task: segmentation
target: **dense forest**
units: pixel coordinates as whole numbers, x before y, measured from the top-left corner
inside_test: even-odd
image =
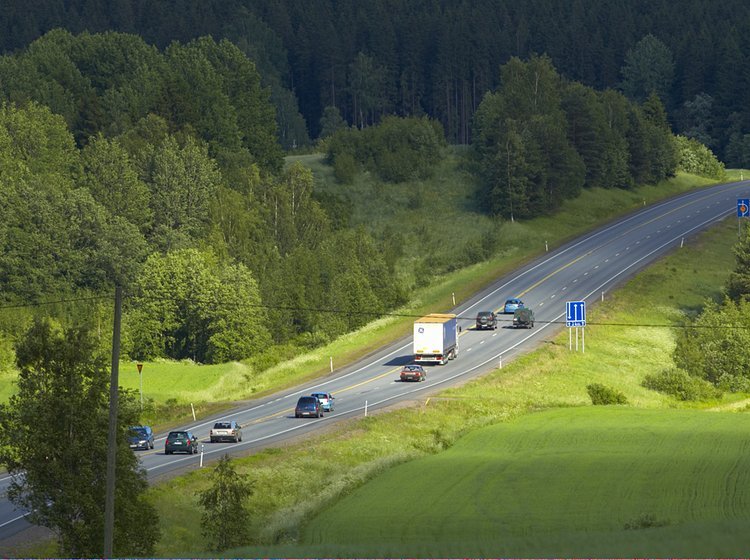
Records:
[[[546,54],[562,76],[598,90],[618,89],[637,102],[656,90],[668,113],[673,131],[704,143],[730,166],[750,166],[750,90],[747,86],[750,60],[746,55],[750,33],[750,4],[744,1],[668,0],[573,0],[569,2],[488,0],[318,0],[236,0],[172,1],[122,0],[112,2],[37,0],[31,3],[7,2],[0,17],[0,49],[6,52],[20,50],[55,26],[75,32],[117,30],[140,35],[148,43],[164,49],[175,39],[184,43],[203,35],[230,39],[256,64],[275,105],[282,147],[298,146],[321,134],[320,120],[327,107],[336,107],[347,123],[360,126],[378,122],[383,115],[428,116],[442,123],[449,143],[468,143],[471,137],[471,120],[485,93],[499,86],[498,68],[514,56],[521,58]]]
[[[674,135],[660,82],[671,65],[645,85],[638,56],[669,62],[668,47],[651,34],[639,41],[626,62],[631,88],[599,90],[566,77],[549,55],[511,56],[474,84],[476,99],[460,117],[460,134],[450,109],[419,93],[408,106],[391,104],[400,87],[388,84],[372,54],[354,53],[362,89],[330,81],[315,110],[306,96],[317,87],[298,79],[294,51],[284,49],[285,36],[272,30],[271,4],[230,2],[144,3],[124,1],[110,4],[49,3],[42,19],[24,18],[13,4],[0,20],[7,28],[7,50],[0,62],[0,303],[16,311],[0,316],[0,367],[11,366],[13,341],[37,311],[30,304],[73,301],[42,309],[63,321],[108,322],[112,285],[126,287],[123,353],[133,359],[169,358],[213,362],[251,358],[260,369],[306,348],[318,346],[406,302],[412,289],[397,272],[403,239],[350,228],[346,197],[315,192],[312,171],[300,165],[283,166],[284,149],[305,143],[308,135],[297,101],[326,152],[338,182],[348,183],[364,170],[389,183],[430,179],[449,142],[472,140],[466,164],[480,184],[478,207],[491,215],[514,220],[546,214],[584,188],[626,188],[671,177],[678,168],[716,178],[724,168],[694,137]],[[354,43],[398,38],[403,44],[393,54],[413,40],[405,30],[390,34],[364,32],[373,22],[411,13],[412,29],[424,32],[420,18],[444,18],[462,4],[386,5],[371,3],[313,4],[314,9],[330,8],[330,30],[314,13],[329,39],[339,32],[364,30]],[[418,78],[433,87],[441,81],[441,66],[417,63],[435,74]],[[348,26],[333,21],[350,10],[357,15]],[[321,49],[308,41],[312,67]],[[142,27],[140,34],[98,29]],[[300,6],[289,5],[285,12],[292,22]],[[202,28],[216,35],[192,37]]]

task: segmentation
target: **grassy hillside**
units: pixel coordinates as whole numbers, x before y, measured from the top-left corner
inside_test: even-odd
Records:
[[[655,324],[651,327],[588,326],[586,354],[568,352],[566,333],[474,383],[442,393],[409,409],[400,409],[331,427],[328,432],[297,445],[269,450],[236,462],[237,468],[257,483],[250,503],[254,541],[267,545],[235,551],[242,557],[273,557],[415,555],[481,555],[479,549],[465,550],[451,549],[445,541],[437,541],[446,548],[427,548],[423,540],[401,553],[398,542],[383,541],[374,549],[369,535],[352,530],[345,542],[361,544],[356,548],[344,547],[340,537],[325,533],[332,546],[320,547],[321,526],[340,515],[362,520],[362,530],[370,525],[362,511],[341,514],[338,504],[367,509],[373,498],[360,499],[360,492],[379,492],[376,502],[396,504],[398,492],[373,490],[366,483],[382,473],[391,480],[390,468],[404,463],[396,484],[403,490],[415,484],[413,468],[422,473],[434,467],[419,464],[421,460],[457,462],[465,472],[480,472],[483,453],[468,451],[472,442],[498,436],[499,442],[480,446],[503,450],[535,426],[536,411],[561,408],[565,423],[541,422],[549,430],[539,435],[537,458],[543,455],[551,473],[559,450],[557,439],[571,436],[553,429],[575,421],[593,428],[598,424],[585,390],[586,383],[599,382],[622,390],[633,405],[619,408],[605,421],[614,440],[633,432],[632,427],[660,423],[660,437],[666,442],[674,430],[670,449],[679,449],[687,425],[707,428],[695,432],[696,453],[692,460],[697,488],[707,487],[688,518],[676,516],[678,500],[657,509],[650,492],[636,492],[638,480],[646,478],[672,489],[673,455],[653,456],[641,471],[633,469],[620,471],[631,502],[619,507],[624,491],[613,488],[605,497],[616,517],[602,514],[605,527],[582,531],[568,524],[564,510],[557,519],[545,521],[553,531],[542,548],[533,548],[530,527],[511,517],[504,521],[514,546],[488,555],[535,556],[550,554],[581,556],[590,554],[619,555],[597,546],[634,539],[624,523],[647,524],[668,519],[670,524],[661,529],[665,544],[700,528],[706,544],[723,538],[731,548],[715,548],[717,554],[744,546],[738,527],[746,518],[746,495],[738,491],[736,501],[710,479],[723,473],[703,463],[711,439],[727,436],[726,447],[739,445],[727,427],[727,421],[741,435],[745,432],[744,395],[730,395],[715,403],[683,404],[639,386],[643,376],[669,365],[674,333],[667,325],[697,309],[705,298],[716,298],[733,261],[731,249],[736,239],[736,223],[731,218],[628,282],[627,286],[590,311],[590,322]],[[208,485],[208,469],[166,482],[150,491],[163,519],[165,537],[158,548],[160,556],[186,556],[206,552],[198,530],[200,517],[195,492]],[[612,483],[605,468],[586,470],[587,477],[604,477],[589,483],[588,500]],[[477,493],[455,494],[449,522],[460,512],[469,512]],[[611,449],[612,442],[593,443],[605,435],[594,431],[581,435],[580,450]],[[432,493],[413,505],[439,504],[441,494],[450,491],[451,478],[442,487],[434,476]],[[699,555],[700,549],[674,549],[673,554],[657,547],[623,555]],[[575,495],[580,480],[570,477],[571,488],[559,487],[549,499]],[[626,453],[638,458],[649,438],[633,439]],[[506,455],[508,472],[522,472],[524,464],[512,462],[524,454]],[[488,426],[487,434],[454,447],[461,437]],[[498,487],[522,482],[502,478],[502,471],[486,483]],[[417,510],[406,510],[404,515],[392,514],[393,520],[408,522]],[[723,518],[707,506],[718,501],[725,503]],[[489,534],[479,540],[494,548],[497,538]],[[544,496],[536,497],[540,512],[545,511]],[[726,484],[740,471],[729,469]],[[584,496],[572,505],[584,510]],[[743,411],[716,414],[708,409]],[[587,464],[583,458],[577,469],[584,471]],[[498,525],[482,528],[495,534]],[[654,529],[644,529],[636,534],[645,535]],[[677,408],[682,416],[663,416],[674,413]],[[281,544],[299,539],[298,545]]]

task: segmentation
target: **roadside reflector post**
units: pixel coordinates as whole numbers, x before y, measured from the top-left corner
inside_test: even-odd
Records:
[[[545,240],[545,252],[548,252],[548,241]]]
[[[204,449],[205,445],[203,444],[201,444],[200,461],[199,467],[203,467]]]
[[[601,294],[601,300],[603,303],[604,299],[604,291],[602,291]]]
[[[503,365],[502,364],[502,355],[499,355],[499,369],[502,369]]]
[[[333,372],[333,361],[331,356],[330,359],[330,371]]]
[[[455,292],[452,292],[452,300],[454,307],[456,303],[455,300]]]
[[[196,422],[196,417],[194,407],[192,402],[191,404],[191,409],[194,422],[195,420]]]
[[[366,399],[365,403],[364,414],[365,418],[367,416],[368,406],[368,402]]]
[[[683,238],[682,236],[681,241],[680,247],[682,248],[684,245],[684,236]]]

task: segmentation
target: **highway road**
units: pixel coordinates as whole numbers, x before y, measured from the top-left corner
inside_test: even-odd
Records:
[[[737,199],[750,197],[750,180],[702,189],[642,209],[556,249],[501,279],[455,309],[433,311],[457,313],[461,327],[460,348],[457,358],[443,366],[427,367],[427,380],[420,383],[401,383],[398,377],[401,366],[411,361],[411,337],[399,340],[360,361],[315,381],[256,401],[220,416],[195,422],[183,427],[194,432],[202,442],[200,455],[164,455],[165,433],[157,437],[154,450],[137,452],[151,480],[194,469],[227,453],[238,455],[312,433],[334,422],[355,417],[405,401],[421,400],[442,388],[488,372],[565,328],[566,301],[585,301],[590,306],[601,300],[601,296],[660,257],[688,242],[691,236],[725,218],[737,215]],[[504,301],[510,297],[519,297],[535,311],[535,329],[517,329],[509,328],[511,316],[499,314],[498,330],[476,331],[473,326],[477,311],[490,310],[501,312]],[[314,391],[326,391],[335,394],[335,410],[320,419],[295,419],[293,410],[298,397]],[[216,419],[236,419],[243,427],[243,441],[239,443],[208,443],[208,433]],[[0,503],[0,539],[4,539],[29,526],[23,512],[15,510],[5,498]],[[0,493],[7,489],[9,477],[0,477]]]

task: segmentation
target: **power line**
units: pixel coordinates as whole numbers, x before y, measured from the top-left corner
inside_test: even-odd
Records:
[[[382,310],[345,310],[334,308],[329,308],[243,303],[236,301],[226,301],[215,299],[193,299],[192,301],[199,304],[226,307],[249,307],[274,311],[288,311],[298,313],[320,313],[351,316],[393,317],[418,319],[424,317],[424,314],[402,313],[390,312]],[[586,326],[658,328],[709,329],[750,329],[750,325],[703,325],[652,323],[613,323],[593,321],[587,321]],[[71,298],[22,304],[9,304],[0,306],[0,310],[29,308],[63,304],[87,302],[112,299],[112,295],[102,295]],[[184,299],[171,296],[139,296],[132,294],[124,294],[122,299],[179,303]],[[566,324],[566,320],[558,320],[546,321],[537,319],[534,323],[545,324]],[[469,321],[475,321],[475,316],[456,315],[456,320]],[[498,318],[498,322],[511,323],[511,319]]]

